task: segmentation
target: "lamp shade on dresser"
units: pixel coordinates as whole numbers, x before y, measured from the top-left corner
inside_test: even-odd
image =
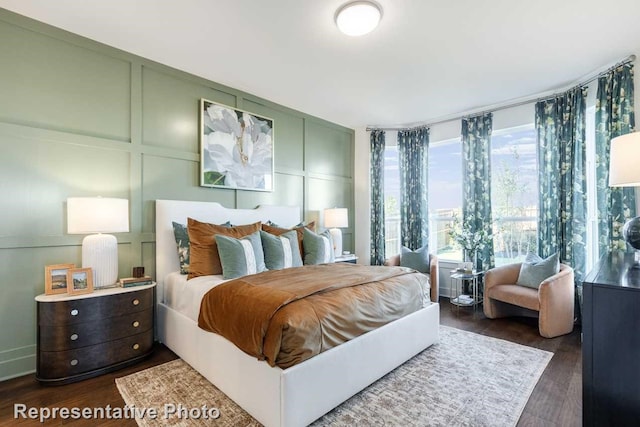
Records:
[[[115,288],[103,289],[90,294],[76,295],[41,295],[36,297],[38,322],[37,337],[37,362],[36,377],[41,383],[54,384],[64,384],[92,377],[130,365],[150,355],[153,349],[155,284],[151,284],[134,288]]]

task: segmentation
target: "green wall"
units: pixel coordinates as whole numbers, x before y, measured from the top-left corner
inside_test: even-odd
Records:
[[[153,276],[155,271],[154,199],[216,201],[230,208],[251,208],[261,204],[299,205],[306,220],[321,219],[322,209],[336,206],[349,208],[351,216],[354,211],[353,176],[354,134],[351,130],[242,92],[100,44],[0,9],[0,211],[0,331],[0,380],[35,370],[36,317],[34,297],[44,291],[44,265],[60,263],[81,263],[81,236],[66,234],[65,200],[71,196],[97,196],[129,198],[130,204],[130,233],[118,234],[120,272],[129,272],[134,265],[143,265]],[[275,191],[271,193],[204,188],[199,186],[199,98],[204,98],[273,118],[275,122]],[[349,228],[344,230],[345,250],[354,250],[353,221],[351,217]]]

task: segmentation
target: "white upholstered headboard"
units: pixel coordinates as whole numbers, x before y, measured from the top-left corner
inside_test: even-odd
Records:
[[[168,200],[156,200],[156,224],[155,228],[156,238],[156,276],[158,301],[164,302],[164,292],[163,283],[166,276],[170,273],[179,270],[179,263],[177,249],[172,226],[173,221],[183,224],[187,224],[187,218],[190,217],[199,221],[219,224],[229,221],[235,225],[247,224],[259,221],[265,222],[269,220],[283,227],[289,228],[299,223],[301,219],[300,207],[294,206],[285,206],[263,205],[255,209],[228,209],[215,202],[180,201]]]

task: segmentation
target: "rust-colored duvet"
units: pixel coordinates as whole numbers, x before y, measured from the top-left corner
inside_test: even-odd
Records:
[[[429,302],[429,280],[427,276],[410,269],[401,267],[362,266],[344,263],[336,263],[268,271],[226,282],[211,289],[202,300],[198,322],[200,328],[224,336],[245,352],[272,365],[287,368],[356,337],[423,308]]]

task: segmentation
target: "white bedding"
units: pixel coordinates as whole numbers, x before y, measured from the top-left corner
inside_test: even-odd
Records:
[[[164,281],[164,295],[165,299],[164,304],[186,316],[197,323],[200,309],[200,305],[203,297],[210,289],[226,281],[221,275],[210,276],[200,276],[187,281],[187,275],[183,275],[176,271],[169,274]]]

